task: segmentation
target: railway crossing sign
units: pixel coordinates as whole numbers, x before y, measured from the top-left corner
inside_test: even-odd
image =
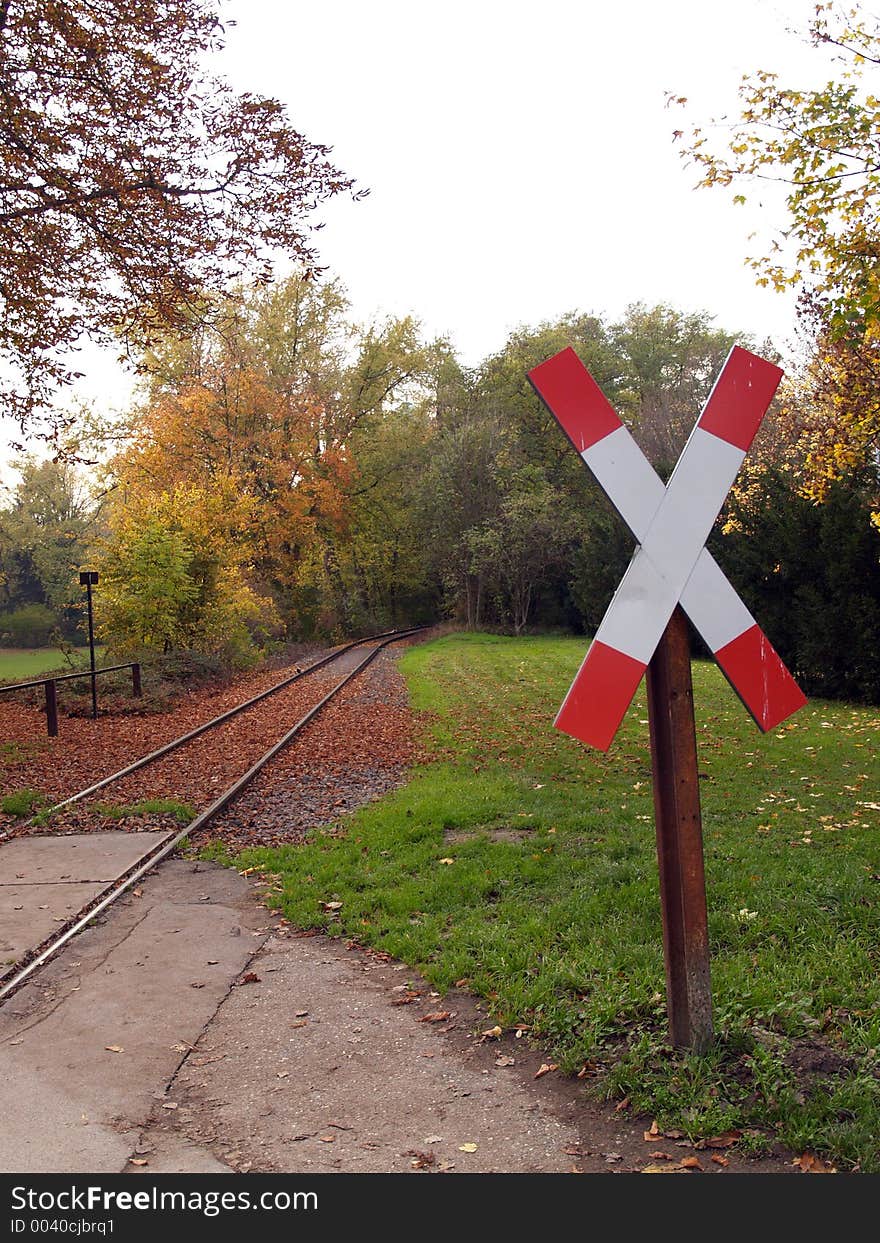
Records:
[[[609,747],[676,605],[680,602],[761,730],[773,729],[806,702],[803,693],[704,544],[783,375],[777,367],[739,347],[733,347],[666,488],[573,350],[563,351],[528,373],[533,385],[640,543],[557,717],[556,727],[603,751]]]
[[[773,729],[807,701],[800,688],[704,544],[783,375],[778,367],[739,347],[733,347],[672,474],[665,487],[573,349],[564,350],[529,372],[531,383],[635,535],[639,544],[556,718],[556,727],[603,751],[609,747],[646,672],[670,1039],[672,1043],[703,1051],[713,1036],[708,937],[697,755],[687,614],[761,730]]]

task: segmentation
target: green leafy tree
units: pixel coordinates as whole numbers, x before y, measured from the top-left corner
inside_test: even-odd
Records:
[[[821,505],[803,495],[791,473],[772,469],[764,477],[763,486],[744,498],[735,498],[726,536],[713,535],[712,550],[806,691],[811,695],[880,703],[880,532],[867,521],[872,501],[872,480],[854,474],[831,482]]]
[[[12,493],[10,502],[0,513],[0,600],[4,609],[13,611],[31,605],[42,606],[66,635],[73,636],[80,620],[82,593],[78,578],[79,567],[83,564],[98,521],[100,506],[78,470],[70,464],[27,458],[19,466],[20,478]]]
[[[246,504],[228,488],[218,487],[207,492],[191,485],[181,485],[148,498],[140,497],[137,507],[128,507],[119,497],[110,515],[108,535],[101,542],[98,562],[102,589],[97,599],[96,620],[100,635],[119,653],[153,649],[162,653],[181,648],[218,655],[236,664],[247,663],[254,652],[253,636],[278,626],[271,601],[256,594],[245,579],[240,536]]]
[[[609,342],[618,364],[616,407],[635,435],[649,459],[665,477],[670,473],[733,344],[751,347],[750,339],[714,327],[708,313],[686,313],[664,304],[652,306],[636,303],[628,307],[622,319],[609,328]]]

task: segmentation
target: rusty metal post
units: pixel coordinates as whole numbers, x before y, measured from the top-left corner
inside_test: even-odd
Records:
[[[708,932],[699,786],[688,625],[681,607],[677,607],[647,669],[647,683],[656,829],[665,958],[670,1041],[673,1045],[703,1052],[713,1038]]]
[[[47,732],[49,737],[58,737],[57,687],[56,682],[48,679],[44,683],[45,697],[45,706],[47,721]]]
[[[136,662],[132,664],[132,686],[133,696],[138,697],[142,697],[141,676],[141,671],[140,664]]]

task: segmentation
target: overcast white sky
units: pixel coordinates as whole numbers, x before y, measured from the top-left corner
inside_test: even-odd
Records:
[[[311,139],[333,145],[336,163],[372,192],[361,204],[337,202],[326,208],[321,254],[347,285],[359,313],[414,311],[431,332],[449,333],[469,364],[501,347],[510,329],[578,308],[615,315],[633,300],[660,301],[713,313],[720,325],[780,338],[790,331],[793,301],[759,289],[744,263],[751,229],[767,227],[767,211],[737,209],[723,191],[693,190],[697,173],[683,166],[671,132],[734,108],[742,74],[778,66],[784,81],[826,80],[822,58],[785,27],[805,29],[814,4],[808,0],[740,0],[725,5],[698,0],[579,0],[449,0],[441,6],[402,0],[325,0],[309,5],[268,0],[230,0],[226,8],[238,24],[229,34],[225,65],[235,84],[284,99],[294,122]],[[690,98],[688,111],[665,108],[666,90]]]
[[[724,5],[698,0],[579,0],[445,0],[443,6],[403,0],[228,0],[223,11],[236,22],[218,66],[238,88],[275,96],[286,102],[292,121],[309,139],[333,146],[333,160],[371,194],[364,202],[336,201],[324,208],[319,244],[322,260],[347,285],[357,316],[415,313],[430,334],[448,334],[467,365],[502,347],[510,329],[577,309],[615,316],[636,299],[711,312],[719,326],[771,337],[782,347],[793,326],[793,299],[759,289],[744,262],[752,229],[766,238],[785,221],[778,195],[770,187],[762,207],[736,208],[724,191],[694,190],[697,172],[682,165],[671,132],[737,109],[736,91],[742,76],[759,68],[777,69],[784,84],[815,85],[829,77],[828,61],[785,27],[806,31],[813,0],[738,0]],[[115,366],[84,353],[84,396],[118,406],[127,390]],[[686,111],[665,108],[667,90],[690,98]]]

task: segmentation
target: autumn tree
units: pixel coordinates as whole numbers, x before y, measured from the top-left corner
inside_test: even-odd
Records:
[[[307,218],[318,203],[353,186],[328,160],[329,150],[295,131],[278,101],[234,90],[205,69],[207,58],[221,48],[224,30],[211,0],[0,0],[0,355],[4,377],[0,399],[23,426],[49,404],[56,390],[75,376],[69,353],[84,334],[101,341],[117,334],[139,350],[160,330],[189,331],[206,306],[202,295],[244,275],[268,280],[271,252],[283,252],[310,271],[316,266]]]
[[[799,317],[805,348],[803,365],[781,393],[779,431],[774,453],[767,438],[753,457],[753,464],[780,466],[791,473],[809,500],[824,501],[831,481],[859,476],[861,489],[876,471],[880,436],[880,285],[877,278],[880,236],[877,205],[880,188],[880,101],[876,89],[880,52],[880,21],[859,11],[819,3],[807,34],[815,49],[829,52],[836,74],[820,89],[804,89],[780,83],[777,75],[763,70],[746,78],[740,90],[741,112],[720,141],[703,127],[695,127],[685,139],[685,156],[700,168],[702,186],[731,186],[736,201],[746,201],[750,185],[769,178],[785,185],[787,217],[769,251],[751,260],[760,284],[799,289]],[[875,483],[875,512],[880,505]]]
[[[393,482],[380,477],[394,456],[373,451],[373,440],[396,410],[423,403],[422,379],[433,352],[420,341],[418,326],[409,317],[361,327],[351,321],[346,293],[338,282],[309,280],[300,272],[270,288],[244,291],[215,308],[212,324],[182,340],[172,337],[156,342],[147,363],[151,380],[144,403],[132,412],[129,443],[111,466],[118,485],[134,497],[151,495],[184,483],[206,490],[226,482],[251,503],[246,537],[250,580],[273,593],[284,613],[301,628],[307,613],[350,622],[351,577],[342,563],[353,553],[350,530],[358,497],[386,495]],[[322,596],[321,608],[312,607],[316,591]]]
[[[254,591],[242,573],[246,558],[245,535],[251,505],[228,480],[207,490],[183,483],[138,499],[136,507],[118,495],[111,511],[108,533],[97,544],[102,589],[96,601],[97,632],[119,653],[188,649],[216,655],[236,664],[246,663],[254,651],[253,639],[279,628],[272,602]]]
[[[735,187],[735,201],[745,201],[751,181],[774,180],[786,186],[787,219],[768,252],[750,259],[760,283],[780,288],[807,286],[827,304],[829,328],[838,334],[846,334],[880,317],[880,290],[875,269],[880,249],[876,198],[880,188],[880,106],[875,85],[880,57],[880,20],[827,2],[817,6],[807,34],[814,47],[832,52],[832,62],[843,70],[817,90],[779,84],[778,74],[763,70],[746,77],[740,89],[740,118],[724,124],[721,142],[703,126],[695,126],[689,135],[677,132],[685,141],[683,154],[699,168],[703,185]]]

